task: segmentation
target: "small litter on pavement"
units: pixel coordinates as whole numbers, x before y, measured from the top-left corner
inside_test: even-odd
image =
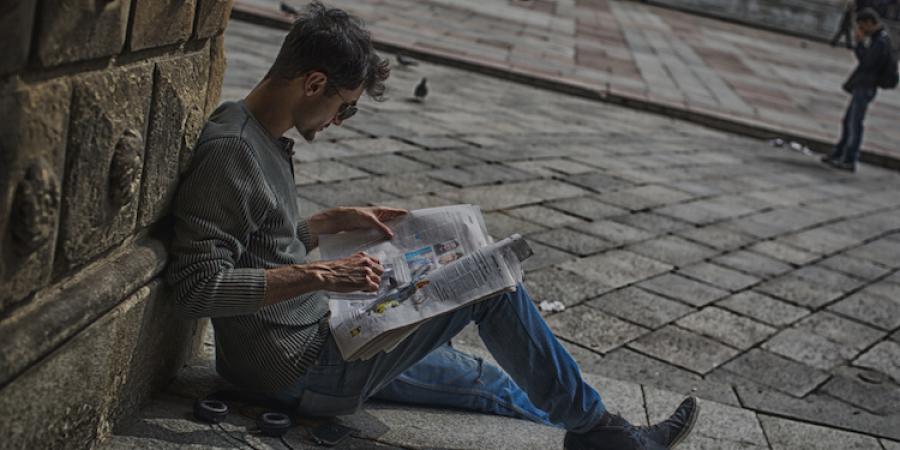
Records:
[[[565,305],[559,301],[551,301],[553,302],[546,301],[542,301],[539,305],[539,309],[543,312],[560,312],[566,309]]]

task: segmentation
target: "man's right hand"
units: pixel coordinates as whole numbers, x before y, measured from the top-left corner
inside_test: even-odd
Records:
[[[266,286],[265,305],[269,305],[315,291],[348,292],[360,291],[373,292],[378,290],[384,270],[379,260],[364,253],[360,252],[346,258],[335,260],[323,261],[307,264],[298,264],[280,267],[266,270]]]
[[[346,292],[363,291],[372,292],[378,290],[384,270],[379,260],[363,252],[359,252],[346,258],[335,260],[318,262],[313,264],[305,265],[307,269],[311,270],[314,277],[321,285],[321,290],[336,292]]]

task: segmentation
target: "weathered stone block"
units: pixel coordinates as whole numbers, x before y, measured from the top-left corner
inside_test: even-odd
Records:
[[[128,0],[61,0],[40,9],[40,23],[37,44],[37,58],[44,67],[113,55],[121,51],[124,44],[130,4]]]
[[[145,227],[166,213],[178,182],[181,152],[189,152],[194,145],[205,119],[204,109],[206,98],[205,80],[208,67],[208,53],[204,51],[189,56],[157,62],[154,76],[154,87],[146,148],[138,226]]]
[[[46,358],[4,387],[0,394],[0,431],[6,448],[86,448],[110,430],[115,419],[134,412],[150,392],[150,387],[168,379],[174,369],[184,361],[186,337],[190,335],[190,322],[173,320],[172,304],[160,296],[161,290],[158,282],[140,289],[114,309]]]
[[[625,215],[629,212],[624,209],[601,202],[590,196],[585,196],[569,199],[565,199],[549,203],[548,206],[580,217],[596,220]]]
[[[616,250],[577,260],[562,266],[589,279],[598,281],[611,287],[620,287],[669,271],[672,267],[658,261],[625,251]]]
[[[711,257],[716,255],[718,251],[676,236],[665,236],[659,238],[632,245],[627,248],[630,251],[647,256],[672,265],[682,267]]]
[[[116,309],[123,312],[116,326],[118,337],[116,342],[123,354],[121,362],[111,368],[116,374],[116,391],[112,393],[109,414],[102,432],[110,432],[109,426],[137,411],[151,395],[163,389],[196,348],[198,343],[193,341],[198,322],[178,317],[172,293],[158,277],[146,287],[141,289]],[[146,291],[146,298],[141,299],[142,291]]]
[[[195,38],[207,38],[221,33],[226,27],[231,9],[233,0],[198,0],[197,13],[197,23],[195,33]]]
[[[744,378],[752,382],[767,386],[798,397],[802,397],[813,390],[828,378],[828,374],[811,367],[760,349],[753,349],[722,366],[716,373],[726,371],[735,376]]]
[[[547,323],[557,335],[604,353],[621,346],[628,342],[645,334],[648,330],[613,317],[595,309],[584,306],[577,306],[561,313],[552,315],[547,318]]]
[[[758,282],[758,278],[712,263],[701,263],[678,270],[680,273],[692,278],[732,291],[740,291]]]
[[[605,295],[597,299],[587,302],[588,306],[595,307],[616,316],[644,326],[649,328],[656,329],[678,318],[693,312],[693,308],[683,304],[651,293],[636,287],[628,287]]]
[[[838,374],[832,378],[822,387],[820,391],[876,414],[883,415],[900,414],[900,388],[887,381],[887,377],[867,370],[850,367],[843,367],[838,369]]]
[[[787,325],[809,314],[809,310],[792,305],[754,291],[744,291],[718,303],[718,306],[731,310],[768,324],[778,326]]]
[[[580,256],[586,256],[614,246],[609,242],[587,234],[563,228],[555,229],[530,235],[529,238],[540,241],[550,246],[555,247]]]
[[[131,33],[130,50],[138,50],[182,42],[187,40],[191,35],[195,8],[195,0],[136,0]]]
[[[617,222],[609,220],[599,220],[594,222],[576,223],[570,227],[583,232],[595,235],[609,241],[616,243],[625,243],[647,239],[653,237],[652,233]]]
[[[0,14],[0,54],[4,55],[0,62],[0,74],[15,72],[24,66],[28,57],[32,36],[32,31],[34,20],[36,0],[9,2],[4,6],[5,11]]]
[[[626,348],[620,348],[605,356],[602,360],[595,363],[578,362],[583,372],[598,374],[621,380],[627,380],[638,383],[684,394],[694,395],[721,403],[739,406],[739,402],[730,384],[718,383],[701,377],[686,370],[647,356]]]
[[[212,40],[211,38],[209,49],[210,53],[209,66],[209,71],[207,81],[207,93],[205,106],[204,110],[205,116],[209,116],[218,104],[221,96],[225,66],[226,62],[224,51],[224,35],[220,35]],[[186,169],[187,165],[183,163],[182,170]]]
[[[720,264],[760,277],[768,277],[780,274],[791,270],[791,266],[787,264],[777,260],[745,250],[739,250],[715,258],[713,261]]]
[[[628,344],[630,348],[700,374],[705,374],[737,355],[739,351],[719,343],[711,339],[701,336],[671,325],[666,326]]]
[[[640,287],[664,296],[670,297],[691,305],[699,307],[711,303],[728,295],[727,291],[675,274],[669,273],[645,281],[639,284]]]
[[[503,212],[509,215],[523,220],[539,224],[545,227],[554,228],[581,223],[586,223],[583,219],[543,206],[538,205],[515,208]],[[519,232],[524,235],[527,232]]]
[[[0,342],[11,342],[15,345],[7,345],[0,354],[0,385],[5,384],[40,359],[111,309],[130,293],[147,283],[161,271],[166,262],[165,247],[161,241],[150,239],[140,239],[114,251],[105,258],[87,266],[76,275],[57,283],[53,288],[39,291],[27,307],[18,309],[11,315],[0,322]]]
[[[48,82],[0,95],[0,112],[5,124],[0,130],[0,231],[0,310],[44,286],[50,277],[56,240],[64,162],[65,145],[71,87],[64,82]]]
[[[573,306],[587,299],[595,297],[611,289],[596,281],[590,280],[573,272],[554,267],[545,269],[528,273],[525,278],[524,282],[532,298],[536,301],[559,301],[568,306]]]
[[[72,122],[79,125],[70,130],[69,137],[61,226],[61,258],[57,259],[56,270],[62,272],[80,264],[120,242],[134,229],[138,206],[138,199],[144,150],[143,140],[151,93],[151,65],[142,65],[132,68],[87,75],[75,83],[72,107]]]
[[[814,425],[798,421],[793,421],[771,416],[761,415],[760,420],[765,431],[772,448],[781,449],[812,450],[825,448],[842,449],[876,449],[880,447],[875,438],[866,435],[844,431],[833,428]]]
[[[803,399],[799,399],[771,390],[764,390],[741,386],[735,387],[744,407],[785,417],[799,419],[805,422],[812,422],[844,429],[850,429],[878,436],[888,437],[892,439],[900,439],[900,429],[896,426],[898,415],[884,416],[872,414],[841,401],[826,396],[813,393]]]
[[[739,349],[746,349],[758,343],[774,333],[776,329],[752,320],[715,307],[707,307],[700,311],[678,320],[676,324],[682,327],[713,338],[719,341]]]
[[[540,270],[554,265],[566,263],[574,259],[576,256],[567,253],[534,241],[528,241],[534,253],[534,254],[523,263],[522,268],[527,272]]]
[[[512,234],[517,233],[525,235],[546,230],[546,228],[536,224],[515,218],[500,212],[491,212],[484,214],[485,224],[491,236],[500,239],[504,238]]]
[[[879,343],[858,358],[854,363],[855,365],[870,368],[876,370],[893,378],[895,382],[900,383],[900,343],[889,341],[884,341]]]
[[[345,163],[367,172],[382,175],[407,174],[421,172],[430,168],[430,166],[408,158],[394,154],[381,154],[350,158],[342,161]]]

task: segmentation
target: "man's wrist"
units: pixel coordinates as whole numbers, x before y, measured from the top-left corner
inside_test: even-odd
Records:
[[[266,288],[264,304],[269,305],[304,294],[325,289],[325,280],[319,267],[314,264],[294,264],[266,270]]]

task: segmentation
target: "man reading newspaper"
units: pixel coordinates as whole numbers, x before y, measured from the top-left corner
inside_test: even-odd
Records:
[[[566,428],[565,448],[618,449],[670,449],[687,435],[699,411],[695,399],[686,399],[669,419],[652,426],[635,426],[607,410],[599,394],[584,381],[576,363],[551,332],[523,286],[431,318],[393,347],[364,359],[345,361],[328,326],[329,295],[378,291],[384,271],[382,260],[361,251],[337,260],[307,261],[307,253],[317,246],[319,235],[374,228],[390,239],[394,232],[385,224],[407,212],[387,207],[352,207],[327,210],[303,219],[297,205],[291,158],[293,142],[282,135],[293,127],[309,142],[323,129],[350,119],[363,92],[379,100],[389,73],[388,63],[375,53],[368,33],[354,16],[313,2],[295,21],[266,77],[242,101],[223,103],[208,120],[194,149],[193,160],[180,185],[173,208],[175,231],[167,277],[174,290],[179,310],[187,317],[211,317],[215,331],[217,372],[238,387],[279,401],[301,414],[326,416],[353,413],[368,398],[450,407],[517,417]],[[473,321],[500,368],[450,348],[449,340]]]

